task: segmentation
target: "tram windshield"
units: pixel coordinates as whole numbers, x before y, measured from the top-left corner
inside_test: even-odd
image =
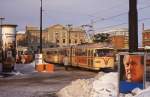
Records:
[[[94,55],[100,57],[112,57],[113,55],[113,50],[111,49],[97,49],[96,48],[95,53]]]

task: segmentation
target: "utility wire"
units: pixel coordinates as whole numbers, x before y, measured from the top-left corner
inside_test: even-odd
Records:
[[[98,21],[103,21],[112,19],[126,14],[129,12],[123,12],[125,13],[121,13],[110,17],[104,18],[99,19],[94,21],[93,19],[93,23],[96,23]]]
[[[102,11],[105,12],[111,9],[111,10],[114,9],[118,8],[120,6],[125,5],[125,2],[120,3],[122,4],[118,4],[109,8],[105,9],[103,9],[98,12],[93,13],[93,14],[89,14],[89,16],[94,17],[93,20],[99,18],[99,16],[97,16],[97,17],[93,15],[94,14],[96,14]]]
[[[102,30],[108,28],[110,28],[122,25],[127,24],[129,23],[125,22],[123,23],[117,24],[109,26],[98,28],[96,29],[101,29]],[[140,22],[147,20],[150,20],[150,18],[143,18],[137,21]]]
[[[98,19],[100,20],[96,20],[94,21],[93,19],[93,23],[95,23],[99,21],[103,21],[112,19],[126,14],[129,12],[123,12],[125,13],[121,13],[110,17],[104,18]],[[138,10],[142,10],[150,7],[150,5],[143,7],[138,9]]]

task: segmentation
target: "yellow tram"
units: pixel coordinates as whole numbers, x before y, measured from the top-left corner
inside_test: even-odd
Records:
[[[69,59],[69,63],[71,66],[78,67],[86,68],[94,70],[100,70],[102,68],[109,68],[114,69],[115,62],[114,49],[110,47],[103,47],[102,45],[96,44],[86,44],[82,45],[78,45],[66,47],[61,47],[45,49],[44,56],[45,56],[44,59],[46,62],[49,62],[63,64],[63,61],[62,61],[65,55],[67,55],[68,59]]]

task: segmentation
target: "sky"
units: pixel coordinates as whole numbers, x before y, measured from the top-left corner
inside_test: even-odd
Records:
[[[74,26],[79,26],[87,24],[91,24],[91,21],[94,21],[93,25],[95,32],[108,30],[114,28],[128,28],[128,16],[129,4],[129,0],[42,0],[43,6],[42,4],[43,9],[42,13],[43,17],[43,28],[56,24],[62,24],[64,25],[71,24]],[[25,26],[27,25],[36,26],[40,26],[40,0],[0,0],[0,17],[5,17],[5,19],[4,23],[16,24],[18,25],[17,30],[25,30]],[[142,22],[143,23],[144,23],[146,29],[150,28],[150,11],[149,13],[150,7],[150,0],[137,0],[138,2],[138,11],[139,27],[138,25],[139,31],[139,43],[141,39]]]

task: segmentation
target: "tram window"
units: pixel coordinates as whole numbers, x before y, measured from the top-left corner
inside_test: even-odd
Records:
[[[84,48],[81,52],[81,56],[85,56],[86,54],[86,50]]]
[[[94,52],[94,56],[98,56],[97,52]]]
[[[72,53],[72,55],[75,56],[75,50],[73,48]]]
[[[79,55],[80,54],[80,50],[78,48],[75,53],[77,54],[75,55]]]
[[[87,48],[84,52],[84,55],[87,56]]]
[[[47,51],[47,54],[51,54],[51,52],[49,51]]]
[[[91,50],[91,57],[93,54],[93,50]]]
[[[63,39],[63,43],[65,43],[65,39]]]
[[[54,54],[57,54],[57,51],[54,51]]]
[[[85,53],[87,53],[86,50],[80,49],[78,49],[77,54],[77,55],[82,56],[88,55]]]
[[[101,54],[96,51],[98,50],[94,50],[93,53],[94,56],[99,57]]]
[[[100,50],[96,50],[96,54],[98,54],[94,56],[109,56],[107,57],[112,56],[113,56],[113,54],[111,50],[103,49],[98,49]]]
[[[90,51],[89,49],[88,52],[88,56],[91,56]]]

